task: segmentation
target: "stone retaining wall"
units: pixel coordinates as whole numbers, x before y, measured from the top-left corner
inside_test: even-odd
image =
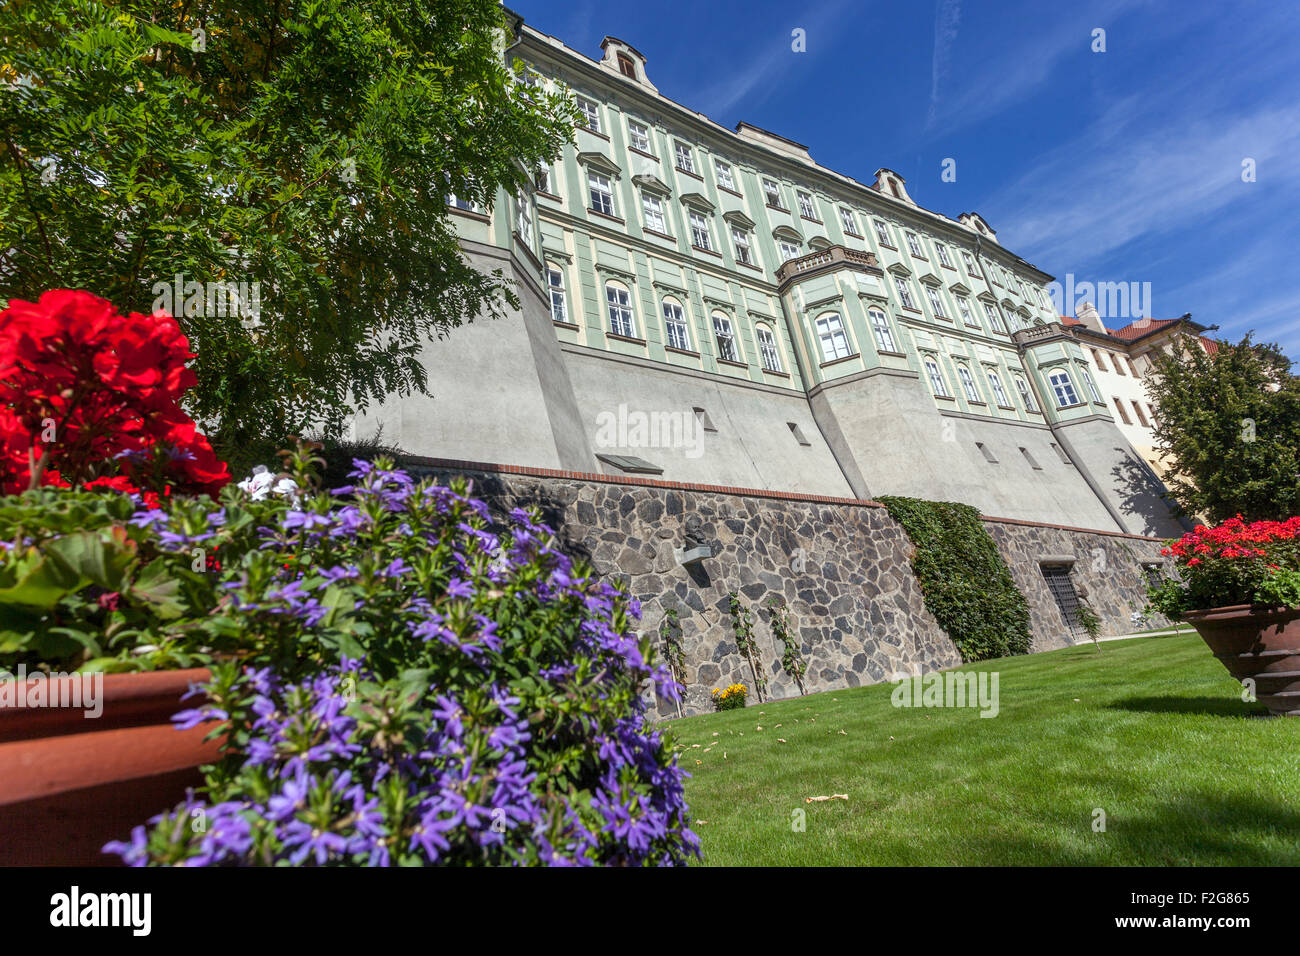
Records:
[[[781,648],[771,629],[767,601],[778,594],[788,606],[791,632],[800,638],[808,669],[803,682],[808,693],[868,684],[960,665],[960,654],[926,608],[910,566],[912,546],[901,526],[878,503],[707,487],[516,468],[487,471],[487,467],[422,460],[407,463],[412,472],[435,475],[441,482],[460,474],[474,481],[473,493],[502,514],[516,506],[538,506],[569,552],[588,559],[600,574],[621,578],[642,604],[642,629],[657,633],[666,609],[677,610],[686,662],[684,714],[711,711],[710,690],[736,682],[755,688],[753,675],[738,651],[728,606],[729,592],[737,591],[754,613],[754,636],[762,653],[771,699],[798,695],[799,688],[781,667]],[[989,519],[984,521],[1030,603],[1035,652],[1074,643],[1038,567],[1041,559],[1073,556],[1075,585],[1083,585],[1107,635],[1132,631],[1131,611],[1145,603],[1142,561],[1160,561],[1158,540]],[[682,566],[675,551],[686,547],[688,534],[713,552],[696,565]],[[676,706],[660,701],[661,715],[676,715]]]

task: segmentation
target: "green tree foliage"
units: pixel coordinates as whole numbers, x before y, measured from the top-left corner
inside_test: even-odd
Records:
[[[1240,513],[1247,521],[1284,519],[1300,512],[1300,380],[1290,372],[1290,362],[1277,345],[1254,343],[1250,334],[1237,345],[1222,343],[1213,357],[1200,348],[1180,348],[1158,358],[1146,388],[1159,418],[1155,430],[1158,450],[1170,464],[1174,474],[1167,481],[1173,497],[1187,514],[1204,515],[1215,525]]]
[[[884,504],[892,518],[901,524],[915,548],[911,564],[923,593],[926,606],[968,662],[1029,652],[1031,638],[1028,606],[991,536],[981,523],[979,511],[970,505],[951,502],[933,502],[907,497],[883,496],[876,500]]]
[[[260,283],[258,315],[218,315],[172,303],[195,352],[199,383],[191,413],[211,424],[225,449],[266,435],[277,441],[312,424],[333,434],[350,413],[387,393],[425,389],[421,344],[481,314],[496,318],[517,302],[501,273],[481,274],[462,258],[445,201],[449,192],[486,208],[502,189],[513,195],[570,139],[575,115],[570,98],[523,85],[508,66],[510,35],[503,9],[495,0],[122,0],[12,0],[0,6],[0,304],[57,287],[87,289],[133,311],[150,311],[177,276],[198,283]]]

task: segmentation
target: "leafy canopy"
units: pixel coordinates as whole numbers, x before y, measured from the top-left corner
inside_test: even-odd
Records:
[[[500,189],[516,194],[573,133],[574,108],[565,94],[542,92],[519,83],[507,64],[509,36],[503,8],[494,0],[200,0],[179,4],[154,0],[11,0],[0,7],[0,305],[58,287],[90,290],[128,311],[150,312],[174,281],[244,284],[243,311],[257,289],[256,316],[234,314],[233,303],[185,293],[172,306],[205,304],[178,318],[194,349],[199,386],[190,409],[201,421],[217,423],[216,438],[226,448],[266,435],[278,440],[311,424],[332,433],[357,408],[387,393],[425,389],[420,345],[477,316],[498,317],[517,302],[501,274],[481,274],[461,257],[446,204],[447,192],[489,207]]]
[[[1167,481],[1173,496],[1186,513],[1205,515],[1216,524],[1240,514],[1248,521],[1286,518],[1300,513],[1300,380],[1290,372],[1290,363],[1277,345],[1253,343],[1249,333],[1237,346],[1222,342],[1214,357],[1197,348],[1179,348],[1156,359],[1155,374],[1148,379],[1148,394],[1158,416],[1155,432],[1158,451],[1168,460],[1174,473]]]

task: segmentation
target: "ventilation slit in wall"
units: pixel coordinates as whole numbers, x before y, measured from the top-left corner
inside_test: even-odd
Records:
[[[786,422],[791,432],[800,445],[805,446],[811,446],[811,442],[806,437],[796,422]]]
[[[1026,447],[1021,446],[1019,450],[1020,450],[1027,461],[1034,470],[1042,470],[1041,466],[1040,466]]]
[[[992,463],[998,463],[998,459],[996,457],[987,447],[984,443],[976,442],[977,447],[981,452],[987,462]]]
[[[705,432],[717,432],[717,428],[713,423],[706,410],[700,407],[694,407],[693,410],[700,425]]]

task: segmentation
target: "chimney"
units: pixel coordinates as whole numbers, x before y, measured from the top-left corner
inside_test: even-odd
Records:
[[[1091,329],[1103,333],[1108,333],[1108,329],[1104,325],[1100,316],[1094,305],[1090,302],[1084,302],[1078,309],[1076,319]]]

